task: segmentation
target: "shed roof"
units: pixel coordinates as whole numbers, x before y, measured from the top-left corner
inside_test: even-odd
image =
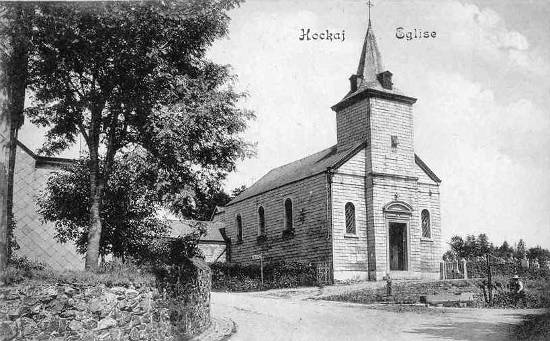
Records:
[[[187,235],[191,233],[196,230],[198,224],[202,224],[206,225],[206,229],[207,231],[206,235],[200,238],[200,241],[206,242],[210,241],[219,242],[225,242],[218,228],[224,227],[219,223],[215,223],[207,221],[187,220],[182,220],[174,219],[172,220],[166,220],[166,222],[171,228],[169,235],[171,237],[178,237]]]

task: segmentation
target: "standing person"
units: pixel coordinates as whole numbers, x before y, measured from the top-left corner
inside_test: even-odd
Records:
[[[510,290],[514,301],[514,305],[518,306],[517,305],[518,301],[521,299],[523,303],[524,306],[526,306],[526,297],[523,283],[520,279],[518,275],[514,275],[510,282]]]

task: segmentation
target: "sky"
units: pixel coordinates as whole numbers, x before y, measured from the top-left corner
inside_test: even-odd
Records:
[[[505,240],[514,244],[522,237],[529,247],[537,245],[550,248],[550,98],[550,21],[550,1],[475,1],[435,0],[411,1],[377,0],[371,10],[372,23],[385,68],[393,73],[393,84],[406,94],[419,99],[414,106],[415,151],[443,181],[440,188],[443,237],[446,242],[454,235],[486,233],[496,245]],[[348,92],[348,78],[356,69],[368,20],[366,0],[249,0],[230,13],[231,21],[228,38],[216,42],[209,52],[209,58],[220,64],[230,64],[238,77],[235,86],[249,94],[241,106],[254,110],[257,116],[243,137],[257,144],[257,157],[238,162],[236,172],[229,175],[225,187],[230,190],[243,184],[249,186],[271,169],[319,151],[336,143],[336,115],[330,108]],[[345,32],[345,40],[299,40],[301,28],[315,32]],[[27,122],[21,133],[21,140],[34,150],[40,146],[40,131]],[[436,37],[408,40],[395,37],[398,26],[406,31],[436,31]]]

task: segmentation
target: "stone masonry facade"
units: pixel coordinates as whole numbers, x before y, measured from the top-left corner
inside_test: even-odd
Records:
[[[326,189],[327,183],[325,174],[320,174],[310,178],[272,190],[268,192],[226,207],[223,219],[226,227],[226,233],[231,241],[231,261],[239,263],[252,263],[258,260],[252,260],[252,256],[262,254],[266,260],[284,260],[290,262],[307,262],[311,263],[324,262],[330,260],[330,240],[327,216],[327,193]],[[284,201],[291,198],[293,206],[293,215],[294,235],[284,236],[285,222]],[[261,205],[264,209],[265,221],[265,241],[258,241],[259,229],[258,210]],[[241,216],[243,229],[242,241],[238,241],[236,224],[237,215]]]
[[[329,262],[334,280],[380,280],[387,276],[396,279],[438,278],[441,247],[440,180],[415,153],[414,140],[413,107],[416,99],[404,95],[392,85],[391,72],[381,70],[382,65],[370,22],[358,70],[350,79],[350,92],[332,108],[336,112],[337,144],[333,147],[271,171],[226,206],[223,218],[231,245],[231,261],[239,263],[253,263],[253,255],[262,254],[267,261],[276,260],[308,262]],[[284,201],[289,198],[293,201],[294,234],[288,238],[284,233],[287,210]],[[260,205],[265,213],[266,236],[259,239]],[[238,237],[239,224],[242,228],[242,241]]]

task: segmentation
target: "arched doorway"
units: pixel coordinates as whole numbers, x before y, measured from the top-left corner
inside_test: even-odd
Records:
[[[404,201],[393,201],[384,206],[384,212],[387,230],[387,269],[390,271],[408,271],[409,269],[410,252],[409,231],[410,220],[412,213],[412,207]]]

